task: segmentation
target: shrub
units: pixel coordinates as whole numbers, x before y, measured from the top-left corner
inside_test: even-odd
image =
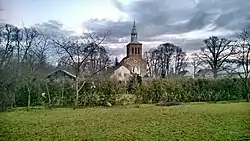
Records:
[[[160,101],[164,100],[168,101],[187,102],[210,101],[214,101],[233,100],[237,100],[247,97],[242,90],[243,86],[240,79],[221,78],[219,79],[202,79],[182,78],[175,78],[158,79],[145,83],[135,90],[135,94],[142,99],[141,103],[149,103],[150,101],[153,103],[157,103]]]
[[[87,82],[84,86],[79,93],[79,105],[86,106],[90,106],[103,105],[107,102],[111,103],[112,105],[119,104],[123,105],[137,103],[159,103],[160,101],[175,102],[200,102],[211,101],[215,102],[220,101],[239,100],[247,97],[244,90],[244,86],[242,80],[236,78],[232,79],[228,78],[208,79],[204,79],[196,78],[198,79],[176,77],[174,78],[156,79],[149,81],[144,81],[139,83],[135,81],[133,83],[128,86],[123,83],[118,83],[110,81],[95,81],[96,88],[91,88],[93,82]],[[51,99],[51,106],[72,106],[74,102],[75,93],[74,86],[67,84],[63,85],[59,85],[55,83],[49,83],[49,91]],[[3,99],[7,99],[4,102],[0,102],[1,107],[4,109],[4,105],[11,105],[13,98],[6,96],[11,96],[17,91],[15,99],[17,106],[27,106],[27,89],[25,85],[21,85],[13,91],[8,90],[7,88],[12,86],[5,87],[1,87],[1,95]],[[48,98],[41,97],[42,92],[47,92],[45,85],[41,81],[41,85],[33,85],[31,88],[31,105],[40,105],[42,101],[48,104]],[[126,92],[129,90],[129,94]]]

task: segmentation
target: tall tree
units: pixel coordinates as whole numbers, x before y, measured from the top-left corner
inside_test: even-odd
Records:
[[[230,46],[231,41],[225,38],[221,38],[214,36],[213,36],[206,39],[205,38],[204,42],[206,46],[205,47],[201,49],[201,53],[198,55],[201,60],[206,64],[209,66],[213,73],[213,77],[215,78],[218,76],[218,72],[219,72],[226,69],[225,67],[229,57],[234,54],[235,54],[235,46],[231,45]]]
[[[192,54],[190,60],[191,58],[190,63],[193,69],[193,77],[196,77],[197,72],[199,67],[202,63],[202,62],[199,58],[197,53],[194,53]]]
[[[13,105],[16,105],[16,101],[17,97],[22,97],[26,96],[19,91],[19,90],[25,87],[28,92],[31,92],[32,87],[27,83],[36,78],[36,76],[32,74],[37,74],[37,71],[39,71],[38,67],[40,63],[38,60],[38,56],[34,54],[41,52],[35,49],[36,47],[35,42],[38,38],[39,35],[36,29],[32,27],[28,28],[24,27],[23,28],[19,28],[9,24],[2,24],[0,34],[0,40],[1,38],[0,47],[0,65],[2,70],[1,73],[4,74],[7,72],[12,73],[9,75],[10,79],[3,77],[1,77],[1,81],[8,83],[11,87],[8,92],[12,96],[12,100]],[[29,100],[30,102],[29,96],[25,98],[27,98],[27,104]]]
[[[249,102],[249,84],[250,66],[250,27],[248,27],[238,34],[237,35],[238,39],[237,46],[237,52],[235,61],[238,67],[237,69],[240,77],[243,81],[246,95],[247,95],[247,102]],[[243,74],[242,71],[239,70],[243,70]]]
[[[80,85],[79,86],[79,82],[83,79],[85,74],[83,73],[87,73],[90,71],[88,70],[84,70],[83,71],[82,66],[86,66],[84,68],[89,64],[92,70],[93,65],[90,63],[95,63],[93,59],[96,55],[100,57],[101,54],[97,55],[95,51],[100,49],[103,50],[103,45],[102,47],[103,42],[109,34],[108,32],[106,33],[99,34],[89,33],[82,35],[84,36],[76,37],[68,37],[62,36],[59,39],[57,35],[55,38],[51,38],[54,44],[58,49],[58,53],[62,56],[63,60],[64,58],[63,63],[64,63],[72,67],[74,70],[76,78],[75,79],[75,89],[76,93],[75,97],[74,110],[78,105],[79,91],[84,87],[85,81]],[[99,69],[94,72],[93,71],[91,75],[95,74],[102,69]],[[109,59],[105,58],[106,63],[108,63]]]
[[[187,60],[186,53],[182,50],[183,49],[177,46],[173,57],[174,68],[173,66],[174,70],[174,74],[178,75],[180,71],[184,71],[186,69],[187,65]]]
[[[1,40],[0,57],[1,57],[0,60],[0,67],[2,67],[2,68],[7,64],[8,64],[9,60],[10,62],[13,56],[13,52],[15,47],[13,43],[14,41],[13,35],[17,29],[18,28],[14,26],[9,24],[4,24],[6,25],[2,25],[5,27],[2,27],[1,32]]]
[[[186,53],[179,47],[173,44],[169,43],[165,43],[160,45],[156,49],[152,49],[144,53],[144,59],[146,60],[147,64],[148,72],[150,76],[161,76],[163,77],[175,74],[177,74],[181,71],[185,69],[187,66],[187,62]]]
[[[176,48],[177,47],[173,44],[169,43],[164,43],[166,44],[161,44],[155,52],[156,53],[158,57],[160,62],[160,66],[161,76],[164,77],[167,75],[170,75],[170,63],[173,55]]]
[[[152,55],[152,51],[146,51],[145,53],[144,51],[143,57],[147,64],[147,72],[148,76],[154,77],[153,76],[153,72],[154,68],[155,60]]]

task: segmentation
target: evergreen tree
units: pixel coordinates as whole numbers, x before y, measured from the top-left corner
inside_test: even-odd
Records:
[[[117,56],[115,59],[115,66],[118,66],[119,64]]]

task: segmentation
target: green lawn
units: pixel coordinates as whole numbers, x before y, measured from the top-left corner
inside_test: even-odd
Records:
[[[239,140],[250,139],[250,103],[245,103],[210,104],[191,104],[169,107],[159,107],[152,105],[141,105],[140,107],[132,106],[105,108],[86,108],[74,110],[65,108],[53,109],[49,110],[41,109],[36,110],[34,109],[28,112],[24,110],[0,113],[0,140],[6,141],[11,140],[15,141],[19,140],[23,141],[28,140],[63,140],[67,141],[76,140],[100,140],[117,141],[122,140],[126,141],[143,140],[147,141],[148,140],[154,141],[159,140],[164,140],[169,141],[174,140],[197,140],[201,141],[210,140]]]

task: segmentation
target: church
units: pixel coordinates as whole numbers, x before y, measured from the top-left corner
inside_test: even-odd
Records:
[[[126,45],[126,57],[125,57],[120,61],[118,65],[108,68],[108,72],[111,74],[110,77],[111,79],[115,79],[119,81],[127,81],[131,75],[136,74],[142,77],[142,78],[146,75],[147,71],[147,65],[145,60],[143,59],[142,54],[143,50],[142,49],[142,42],[141,44],[138,40],[138,34],[136,28],[135,21],[134,21],[131,33],[131,38],[130,42]]]

